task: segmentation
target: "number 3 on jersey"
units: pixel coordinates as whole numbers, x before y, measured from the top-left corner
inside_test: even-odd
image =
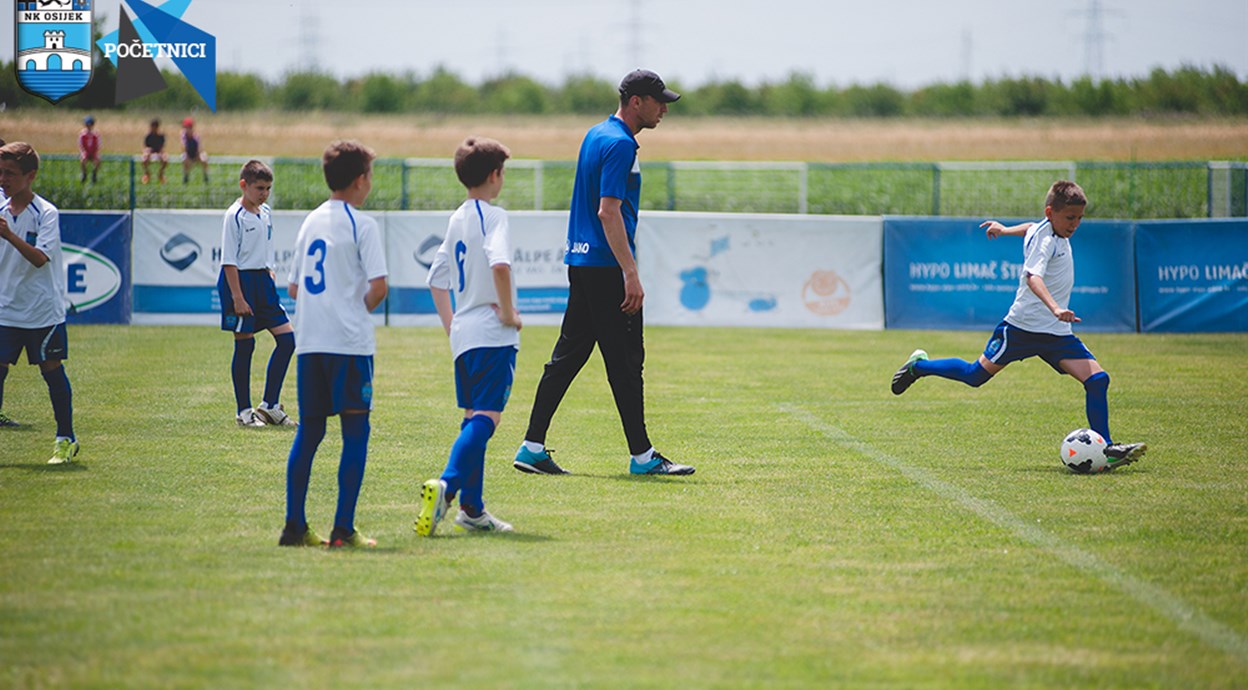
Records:
[[[311,275],[305,275],[304,284],[307,291],[311,294],[321,294],[326,288],[324,269],[324,263],[327,250],[327,243],[322,239],[317,239],[308,246],[307,256],[318,257],[312,268],[316,275],[316,279]]]
[[[465,286],[464,257],[467,251],[467,247],[463,241],[457,241],[455,248],[455,258],[458,269],[458,292],[463,293]]]

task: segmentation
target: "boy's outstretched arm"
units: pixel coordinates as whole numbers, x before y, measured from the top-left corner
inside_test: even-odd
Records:
[[[4,219],[0,217],[0,240],[7,241],[30,263],[37,268],[41,268],[50,261],[47,255],[41,250],[25,241],[12,230]]]
[[[1032,222],[1026,222],[1016,225],[1007,227],[995,220],[987,220],[980,224],[980,228],[986,228],[986,233],[989,239],[994,239],[999,236],[1003,235],[1016,236],[1024,236],[1029,228],[1032,226]]]

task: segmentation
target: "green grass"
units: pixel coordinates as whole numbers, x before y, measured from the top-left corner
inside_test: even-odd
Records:
[[[1248,435],[1248,335],[1084,335],[1111,375],[1111,419],[1118,441],[1146,440],[1152,449],[1143,462],[1102,476],[1075,476],[1060,468],[1056,449],[1065,431],[1085,425],[1081,387],[1035,360],[1014,365],[983,389],[924,379],[899,399],[886,391],[892,371],[916,345],[937,357],[974,355],[986,333],[650,328],[646,372],[649,428],[661,451],[698,469],[688,478],[632,478],[600,360],[591,359],[556,416],[549,442],[572,477],[525,476],[509,468],[555,328],[526,328],[512,403],[487,454],[486,497],[491,510],[517,527],[515,535],[416,537],[412,532],[421,481],[440,472],[458,427],[448,349],[439,329],[380,329],[373,435],[357,526],[381,545],[367,553],[277,548],[290,429],[236,429],[228,376],[229,338],[207,327],[72,327],[70,361],[82,463],[48,468],[54,426],[43,383],[32,366],[16,366],[6,381],[4,410],[27,426],[0,431],[0,688],[777,688],[1242,688],[1248,673],[1248,469],[1241,450]],[[337,424],[332,422],[313,471],[308,507],[313,527],[327,534],[336,494]],[[270,340],[260,342],[252,381],[257,395]],[[294,375],[284,396],[293,409]]]

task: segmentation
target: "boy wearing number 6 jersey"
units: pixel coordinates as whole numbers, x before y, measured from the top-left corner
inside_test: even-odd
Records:
[[[493,139],[469,138],[456,150],[455,167],[458,178],[468,191],[468,199],[451,215],[446,236],[433,261],[427,281],[452,350],[458,405],[464,412],[460,430],[441,477],[427,480],[422,487],[421,508],[414,527],[420,536],[432,536],[452,500],[458,495],[460,508],[454,524],[467,531],[512,531],[512,526],[485,511],[482,488],[486,446],[498,424],[512,387],[521,320],[516,307],[517,295],[511,272],[511,245],[506,211],[491,204],[503,186],[504,164],[510,154],[507,148]],[[450,294],[454,293],[455,305],[453,311]]]
[[[354,514],[364,472],[370,428],[375,337],[370,312],[382,302],[388,291],[385,259],[377,222],[358,210],[371,192],[373,151],[355,141],[342,141],[329,145],[323,156],[323,171],[332,195],[306,218],[298,234],[287,290],[295,301],[294,325],[296,341],[298,399],[301,419],[288,459],[286,524],[278,544],[284,546],[312,546],[326,543],[309,528],[304,510],[313,457],[326,432],[326,418],[340,414],[343,445],[338,475],[339,489],[337,509],[329,542],[330,547],[375,546],[376,542],[363,536],[354,526]]]

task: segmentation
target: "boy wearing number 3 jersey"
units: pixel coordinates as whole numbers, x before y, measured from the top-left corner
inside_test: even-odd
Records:
[[[323,171],[332,195],[306,218],[299,231],[289,279],[289,294],[295,301],[294,325],[296,340],[298,398],[301,420],[288,458],[286,524],[278,544],[284,546],[312,546],[326,543],[309,528],[304,510],[313,457],[326,432],[327,417],[340,415],[343,444],[338,476],[339,490],[337,509],[329,541],[331,547],[376,546],[376,542],[363,536],[354,526],[354,516],[364,472],[370,431],[369,414],[372,407],[373,358],[375,351],[374,327],[369,313],[387,296],[387,270],[377,222],[358,210],[371,192],[373,151],[355,141],[342,141],[329,145],[323,156]]]
[[[511,271],[511,245],[506,211],[491,204],[502,189],[508,149],[494,139],[468,138],[455,152],[456,175],[468,191],[468,199],[451,215],[446,236],[433,261],[427,281],[443,326],[449,337],[453,357],[458,406],[465,412],[460,430],[441,477],[427,480],[422,487],[421,506],[414,528],[420,536],[433,536],[451,501],[458,495],[460,509],[454,524],[469,532],[512,532],[512,526],[484,510],[483,477],[486,446],[499,423],[511,390],[522,322],[516,307],[517,295]]]

